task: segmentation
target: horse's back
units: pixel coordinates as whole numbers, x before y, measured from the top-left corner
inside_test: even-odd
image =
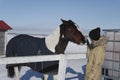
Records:
[[[45,38],[38,38],[27,35],[19,35],[17,36],[16,36],[9,41],[7,45],[6,52],[6,57],[21,56],[25,56],[40,55],[53,55],[54,53],[49,50],[46,46],[45,42]],[[43,63],[39,62],[33,63],[24,64],[20,64],[20,65],[24,65],[28,66],[37,71],[42,71],[40,72],[44,71],[45,68],[45,71],[47,67],[48,68],[51,70],[54,66],[54,69],[58,67],[58,61],[55,61],[51,62],[47,63],[49,62],[41,62]],[[7,65],[6,67],[14,66],[14,64],[12,65]]]
[[[20,35],[13,37],[8,43],[6,49],[6,55],[7,57],[14,56],[26,56],[35,55],[37,52],[39,48],[41,38],[38,38],[27,35]]]

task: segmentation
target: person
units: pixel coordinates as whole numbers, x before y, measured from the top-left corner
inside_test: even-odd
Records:
[[[89,32],[89,36],[91,41],[91,45],[88,41],[87,39],[87,53],[88,59],[86,67],[85,78],[85,80],[101,80],[102,71],[101,73],[102,69],[102,66],[104,62],[105,52],[105,44],[107,41],[105,37],[106,36],[101,36],[100,33],[101,31],[99,27],[98,27],[94,29]]]

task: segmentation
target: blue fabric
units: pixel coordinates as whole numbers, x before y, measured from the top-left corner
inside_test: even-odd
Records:
[[[56,54],[52,52],[46,47],[45,41],[45,38],[38,38],[27,35],[19,35],[15,37],[10,40],[7,46],[6,51],[6,55],[7,57],[20,56],[26,56],[41,55],[52,55]],[[46,68],[54,65],[58,65],[58,61],[52,61],[50,62],[40,62],[34,63],[22,64],[20,65],[24,65],[28,66],[37,71],[40,71]],[[11,66],[15,66],[13,65],[7,65],[7,67]]]

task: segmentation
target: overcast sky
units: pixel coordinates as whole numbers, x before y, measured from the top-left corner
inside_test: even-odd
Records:
[[[42,33],[46,32],[48,33],[53,31],[62,23],[60,19],[62,18],[63,19],[68,20],[70,19],[74,21],[80,27],[82,32],[88,31],[99,26],[100,27],[103,29],[120,29],[120,0],[0,0],[0,20],[3,20],[13,28],[13,31],[29,32],[36,33]]]

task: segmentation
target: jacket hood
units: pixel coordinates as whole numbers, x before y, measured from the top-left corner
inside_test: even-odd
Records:
[[[99,40],[97,41],[93,41],[92,44],[94,47],[101,46],[105,46],[105,45],[107,42],[107,40],[105,36],[101,36]]]

